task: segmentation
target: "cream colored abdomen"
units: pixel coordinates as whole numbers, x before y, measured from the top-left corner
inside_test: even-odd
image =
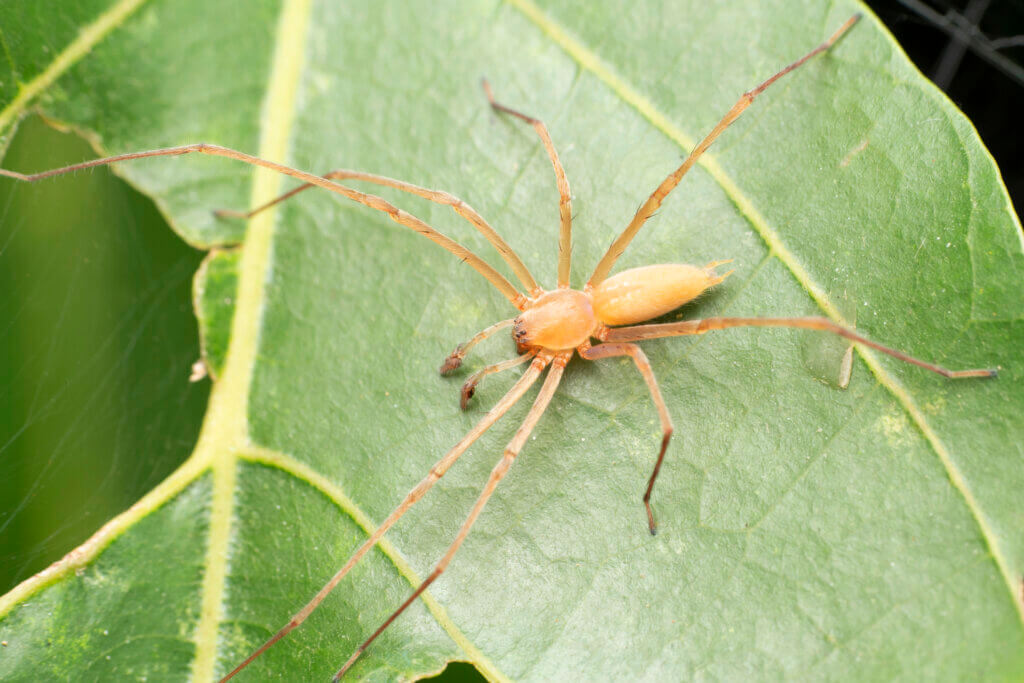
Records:
[[[701,268],[683,264],[663,264],[630,269],[609,278],[596,287],[591,293],[595,313],[600,321],[609,326],[629,325],[652,319],[665,314],[700,295],[704,290],[722,280],[710,267]]]

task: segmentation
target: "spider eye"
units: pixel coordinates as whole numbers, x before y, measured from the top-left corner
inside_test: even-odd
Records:
[[[523,344],[526,337],[526,331],[522,319],[517,317],[513,323],[513,337],[517,344]]]

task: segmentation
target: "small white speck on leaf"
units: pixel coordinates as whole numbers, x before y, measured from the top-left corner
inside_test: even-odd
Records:
[[[208,373],[207,367],[205,363],[201,358],[192,364],[188,381],[192,383],[198,382],[206,377]]]

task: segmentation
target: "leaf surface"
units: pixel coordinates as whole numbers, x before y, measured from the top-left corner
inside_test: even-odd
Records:
[[[818,381],[813,332],[738,330],[645,344],[675,422],[675,436],[654,497],[661,533],[649,537],[640,498],[661,435],[645,386],[628,362],[571,363],[560,392],[450,568],[362,657],[352,675],[373,680],[418,677],[464,658],[495,679],[774,678],[1019,677],[1023,676],[1024,458],[1022,235],[995,167],[967,120],[917,73],[871,17],[836,47],[770,88],[718,142],[634,242],[617,266],[734,259],[735,275],[678,316],[830,314],[881,341],[951,367],[1003,366],[999,380],[950,382],[869,352],[858,355],[846,391]],[[202,680],[222,674],[281,626],[514,379],[503,375],[483,382],[468,413],[458,411],[458,379],[440,378],[436,367],[455,344],[515,311],[473,271],[384,215],[311,191],[248,224],[213,219],[210,209],[254,206],[292,185],[235,162],[196,156],[123,164],[117,171],[152,197],[184,239],[205,247],[243,241],[229,336],[225,309],[213,315],[227,349],[195,454],[182,468],[65,562],[0,601],[0,676],[27,680],[44,659],[52,676],[155,676],[187,671]],[[30,34],[50,31],[17,8],[0,8],[2,26],[24,26],[25,77],[59,70],[34,101],[48,116],[87,132],[105,154],[209,140],[317,172],[346,166],[457,193],[497,227],[544,285],[554,286],[558,199],[549,163],[532,130],[489,111],[477,83],[486,74],[501,100],[547,121],[575,195],[573,283],[578,286],[645,197],[743,92],[821,41],[859,7],[818,2],[674,3],[441,3],[425,11],[388,3],[148,1],[132,9],[67,66],[38,56]],[[450,541],[527,407],[523,403],[480,441],[303,626],[254,664],[247,677],[326,679],[430,570]],[[447,209],[392,192],[380,193],[498,264],[486,241]],[[473,352],[470,369],[510,356],[513,344],[501,338]],[[53,33],[49,48],[58,55],[100,20],[85,15],[80,32]],[[4,89],[6,118],[15,119],[24,107]],[[97,645],[99,629],[116,620],[109,647]],[[95,7],[96,18],[125,9],[124,2]]]

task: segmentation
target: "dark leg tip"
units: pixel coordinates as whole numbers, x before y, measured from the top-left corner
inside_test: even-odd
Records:
[[[997,368],[992,368],[988,370],[988,376],[992,378],[994,378],[998,377],[999,369],[1001,368],[995,367]]]
[[[469,400],[474,396],[476,383],[467,383],[462,387],[460,399],[460,407],[463,411],[467,410]]]
[[[657,535],[657,526],[654,518],[652,509],[649,502],[649,498],[645,494],[643,500],[648,519],[649,529],[652,536]]]
[[[460,367],[462,363],[462,359],[456,352],[446,358],[440,367],[439,371],[442,376],[446,376]]]

